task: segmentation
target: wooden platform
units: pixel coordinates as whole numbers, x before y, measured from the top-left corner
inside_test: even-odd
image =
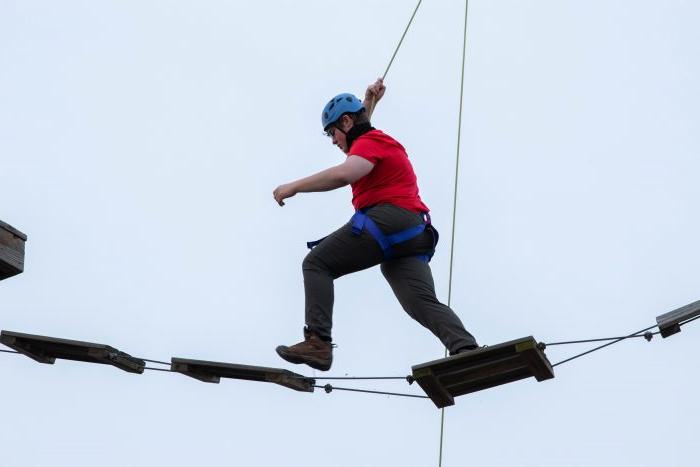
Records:
[[[543,352],[538,348],[535,339],[531,336],[496,345],[417,365],[412,367],[413,377],[438,408],[454,405],[454,397],[482,390],[533,376],[539,381],[554,378],[553,368]]]
[[[0,342],[40,363],[53,364],[56,359],[62,359],[111,365],[128,372],[142,374],[145,367],[145,362],[107,345],[42,336],[26,334],[2,330],[0,334]]]
[[[8,278],[23,272],[24,268],[25,244],[27,236],[18,230],[0,220],[0,280]]]
[[[219,383],[221,377],[235,379],[274,383],[297,391],[308,392],[314,392],[315,380],[283,369],[217,362],[171,358],[171,371],[178,372],[204,382]]]

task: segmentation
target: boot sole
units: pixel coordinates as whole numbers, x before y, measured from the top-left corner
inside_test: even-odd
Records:
[[[286,346],[278,346],[276,349],[277,354],[283,359],[294,364],[305,364],[315,369],[322,371],[327,371],[331,368],[332,360],[328,361],[312,358],[314,357],[303,357],[296,354],[288,353]]]

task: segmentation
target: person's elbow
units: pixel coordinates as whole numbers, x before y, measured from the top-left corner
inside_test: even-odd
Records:
[[[360,178],[357,174],[352,171],[348,170],[344,168],[344,169],[339,170],[336,178],[336,182],[340,185],[343,186],[349,185],[353,183]]]

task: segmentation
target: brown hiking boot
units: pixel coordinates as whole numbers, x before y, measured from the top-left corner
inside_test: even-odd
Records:
[[[478,349],[481,348],[478,344],[474,344],[464,347],[463,347],[453,352],[448,353],[450,356],[454,356],[460,354],[473,351]],[[481,347],[485,347],[487,346],[483,346]]]
[[[313,368],[323,371],[329,370],[332,363],[332,349],[333,345],[329,342],[323,340],[318,336],[304,328],[304,334],[305,340],[290,347],[282,345],[275,348],[279,356],[289,362],[297,364],[306,364]]]

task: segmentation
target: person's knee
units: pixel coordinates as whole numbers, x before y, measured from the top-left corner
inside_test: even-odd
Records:
[[[302,270],[306,271],[309,270],[317,270],[321,269],[317,260],[316,256],[313,251],[308,253],[302,262]]]
[[[312,272],[318,272],[326,274],[330,276],[335,276],[332,270],[319,254],[314,249],[307,254],[302,263],[302,270]]]

